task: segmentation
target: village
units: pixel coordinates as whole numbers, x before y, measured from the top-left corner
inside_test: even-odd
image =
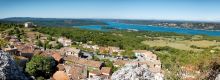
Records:
[[[162,73],[161,67],[161,63],[157,56],[153,52],[146,50],[133,50],[134,57],[130,57],[122,55],[125,50],[120,49],[119,47],[111,46],[101,46],[93,44],[92,45],[92,41],[88,41],[87,43],[77,42],[75,41],[62,36],[60,37],[55,37],[45,34],[40,33],[38,32],[32,31],[33,27],[37,27],[37,26],[30,22],[26,22],[25,24],[24,22],[24,31],[26,38],[25,40],[21,40],[15,35],[1,35],[0,37],[5,40],[9,42],[7,46],[8,47],[2,48],[3,51],[13,55],[14,58],[19,66],[19,69],[23,71],[26,64],[35,55],[51,56],[52,57],[56,60],[57,64],[57,71],[51,77],[51,79],[58,80],[76,80],[92,78],[97,76],[102,78],[103,79],[110,79],[112,74],[118,69],[126,64],[146,64],[148,67],[149,71],[153,72],[154,73]],[[43,43],[47,43],[50,45],[46,47],[44,47]],[[108,66],[109,62],[113,64],[113,66]]]

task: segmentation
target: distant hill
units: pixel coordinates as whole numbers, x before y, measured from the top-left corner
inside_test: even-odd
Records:
[[[197,21],[188,21],[172,20],[114,20],[114,21],[122,23],[132,24],[145,25],[160,26],[173,27],[182,28],[193,29],[212,30],[220,30],[220,22],[213,22]]]
[[[73,19],[57,18],[39,18],[23,17],[10,17],[12,18],[8,18],[0,19],[0,22],[9,23],[18,23],[23,24],[25,22],[33,22],[33,23],[38,25],[41,26],[57,27],[65,27],[63,26],[68,27],[76,26],[89,25],[107,25],[107,24],[101,21],[94,20],[90,19]]]

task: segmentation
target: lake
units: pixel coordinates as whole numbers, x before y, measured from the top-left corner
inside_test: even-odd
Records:
[[[215,31],[199,30],[190,29],[180,28],[169,27],[159,26],[153,26],[141,25],[129,24],[114,22],[107,22],[108,24],[109,25],[104,27],[106,27],[115,29],[130,30],[146,31],[150,31],[165,32],[172,32],[184,34],[189,34],[193,35],[198,34],[202,34],[212,36],[220,36],[220,31]],[[105,31],[107,31],[112,29],[106,29],[102,27],[104,26],[100,25],[93,25],[89,26],[75,26],[82,29],[96,30]]]

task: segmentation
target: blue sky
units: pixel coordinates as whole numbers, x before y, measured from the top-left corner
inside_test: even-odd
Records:
[[[53,18],[97,18],[130,19],[154,19],[177,20],[202,20],[213,21],[220,20],[220,0],[0,0],[0,18],[15,17],[30,17]]]

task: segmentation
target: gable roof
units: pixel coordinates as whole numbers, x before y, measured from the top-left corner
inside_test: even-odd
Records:
[[[21,53],[33,53],[34,51],[34,50],[33,46],[25,46],[21,49]]]
[[[87,77],[87,70],[85,66],[81,65],[72,65],[72,67],[68,73],[69,75],[70,73],[70,78],[74,80],[83,79]]]
[[[61,53],[56,52],[52,52],[52,56],[57,62],[61,62],[60,61],[62,58],[63,57],[59,54]]]
[[[85,59],[73,56],[68,56],[64,58],[65,60],[72,61],[74,63],[80,64],[92,67],[100,68],[102,64],[102,62],[90,60]]]

